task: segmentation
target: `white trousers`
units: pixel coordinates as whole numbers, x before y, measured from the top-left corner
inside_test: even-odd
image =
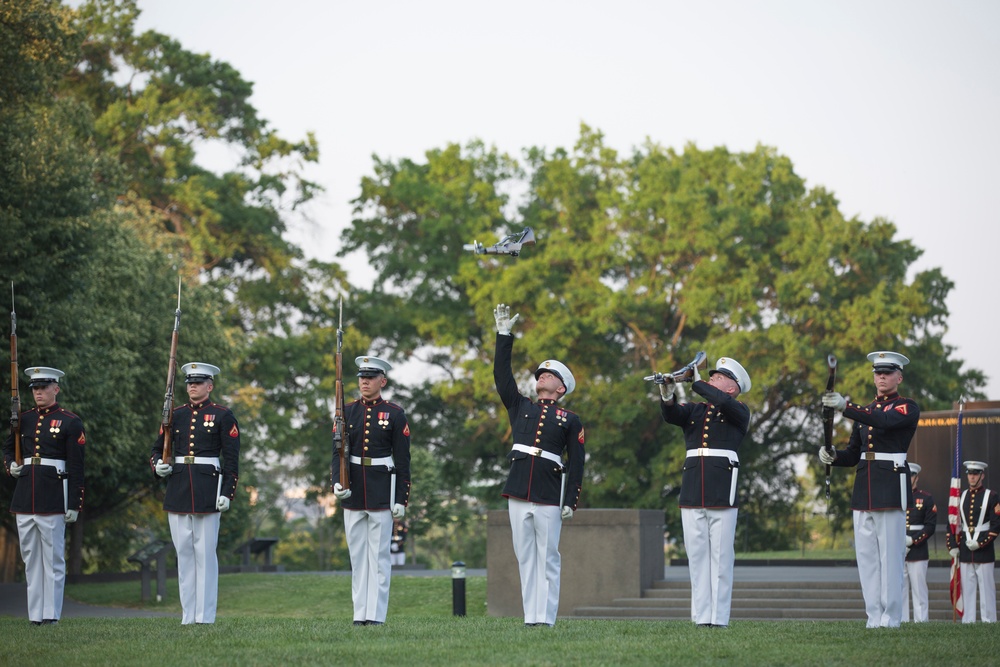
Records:
[[[391,575],[390,548],[393,523],[391,512],[386,510],[374,511],[345,509],[343,514],[352,570],[353,621],[373,621],[384,623],[386,619]]]
[[[913,609],[913,622],[928,622],[929,616],[927,579],[928,561],[905,561],[905,566],[903,572],[904,577],[902,622],[910,622],[910,597],[912,593]]]
[[[902,616],[904,582],[903,575],[905,555],[905,513],[901,510],[889,510],[872,512],[854,510],[853,515],[856,555],[861,586],[866,608],[867,628],[886,627],[899,627]]]
[[[511,523],[513,546],[519,569],[525,623],[554,625],[557,617],[560,589],[561,556],[558,550],[562,524],[561,507],[527,502],[509,498],[509,518]]]
[[[994,571],[994,563],[967,563],[963,562],[960,566],[961,574],[962,596],[964,610],[962,623],[975,623],[977,619],[976,607],[977,589],[979,595],[981,622],[995,623],[997,619],[996,590]]]
[[[405,565],[406,554],[403,550],[398,552],[390,552],[390,560],[392,566],[401,566]]]
[[[65,517],[61,514],[54,515],[16,514],[21,557],[24,563],[27,586],[28,616],[30,621],[60,620],[63,603],[66,567],[65,562]]]
[[[735,556],[734,544],[738,510],[734,508],[718,509],[692,508],[681,508],[681,514],[685,549],[687,553],[689,573],[691,584],[691,618],[694,623],[727,626],[730,618],[734,562]]]
[[[167,513],[172,540],[177,556],[179,595],[182,608],[182,624],[205,623],[215,623],[218,594],[218,566],[217,547],[221,513],[189,514]]]

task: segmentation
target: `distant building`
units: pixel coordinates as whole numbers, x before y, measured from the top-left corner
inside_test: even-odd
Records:
[[[958,408],[957,403],[952,411],[922,412],[906,458],[922,466],[919,482],[919,486],[932,494],[938,509],[938,528],[931,547],[943,549],[948,515],[947,511],[954,453],[957,437]],[[1000,491],[1000,401],[966,402],[963,413],[961,460],[977,460],[988,463],[985,485],[994,490]],[[964,489],[966,481],[963,473],[961,478]]]

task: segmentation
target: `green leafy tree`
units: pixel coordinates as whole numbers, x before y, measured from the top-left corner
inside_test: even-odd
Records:
[[[493,494],[504,476],[507,424],[492,386],[492,306],[502,301],[521,314],[514,354],[515,371],[528,383],[530,371],[544,358],[560,358],[574,370],[580,384],[566,406],[582,414],[586,429],[588,458],[583,505],[663,507],[674,526],[684,448],[679,430],[663,425],[653,388],[640,379],[655,370],[674,370],[705,349],[712,363],[723,354],[738,358],[751,372],[755,388],[743,398],[753,410],[752,429],[740,453],[744,516],[759,513],[778,527],[743,537],[747,549],[794,545],[796,538],[780,526],[797,511],[796,461],[806,453],[812,467],[822,438],[818,398],[825,380],[825,354],[835,351],[843,364],[841,385],[849,395],[870,392],[870,371],[861,360],[874,347],[905,349],[919,361],[908,375],[908,385],[927,410],[949,403],[953,395],[972,395],[984,382],[979,370],[962,371],[953,349],[941,342],[948,315],[943,299],[952,285],[937,268],[906,277],[921,252],[908,241],[896,239],[892,223],[842,218],[835,197],[821,188],[807,189],[787,158],[764,146],[746,154],[687,146],[682,153],[649,143],[624,159],[604,145],[601,134],[585,126],[573,151],[527,149],[525,177],[516,163],[479,143],[426,152],[426,163],[375,161],[375,175],[364,180],[353,226],[345,232],[343,253],[366,251],[377,274],[369,299],[391,302],[396,335],[386,334],[386,346],[399,352],[428,349],[427,360],[449,372],[431,390],[449,404],[448,446],[438,454],[483,481],[484,493]],[[518,258],[474,257],[461,244],[514,230],[531,225],[539,241]],[[504,193],[527,189],[515,213]]]

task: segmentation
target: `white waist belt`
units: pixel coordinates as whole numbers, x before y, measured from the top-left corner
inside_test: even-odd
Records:
[[[889,461],[893,462],[898,466],[903,466],[906,462],[906,453],[900,453],[868,452],[863,452],[861,456],[863,460],[868,460]]]
[[[733,450],[729,450],[713,448],[704,448],[700,447],[695,449],[688,449],[686,455],[688,457],[699,457],[714,456],[727,458],[732,462],[737,462],[739,461],[737,453]]]
[[[908,528],[909,531],[921,531],[925,528],[923,524],[913,524],[915,525],[910,525]]]
[[[367,467],[372,466],[385,466],[391,469],[394,469],[394,460],[392,456],[382,457],[366,457],[350,456],[349,463],[360,465]]]
[[[541,457],[559,464],[562,465],[563,461],[561,456],[538,447],[531,447],[520,444],[514,444],[511,448],[515,451],[526,453],[532,456]]]
[[[174,458],[174,464],[180,465],[181,464],[196,464],[213,465],[217,469],[221,468],[219,457],[209,457],[187,456],[181,457],[179,456]]]
[[[56,468],[58,473],[61,474],[65,473],[66,461],[61,459],[56,459],[37,457],[25,457],[23,460],[25,465],[38,465],[51,466]]]

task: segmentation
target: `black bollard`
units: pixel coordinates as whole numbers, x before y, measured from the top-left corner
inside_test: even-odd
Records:
[[[453,615],[458,616],[466,616],[466,572],[465,563],[461,561],[456,561],[452,563]]]

